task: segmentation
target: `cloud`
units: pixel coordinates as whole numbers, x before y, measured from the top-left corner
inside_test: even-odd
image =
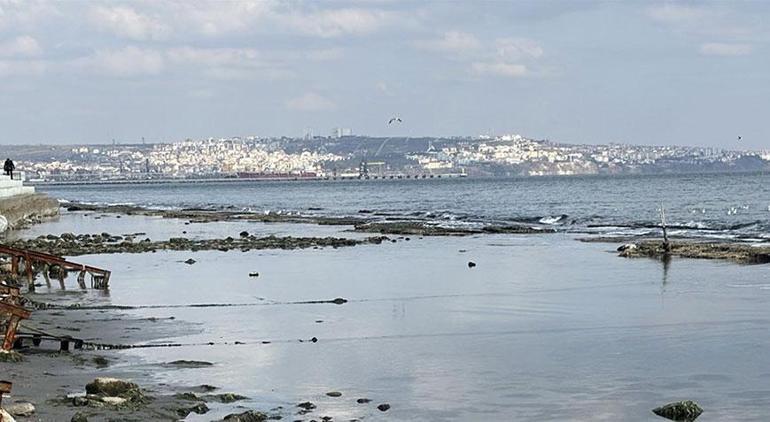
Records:
[[[463,55],[478,51],[482,48],[481,42],[472,34],[459,31],[449,31],[444,33],[439,39],[417,41],[415,44],[416,47],[424,50]]]
[[[495,41],[495,47],[497,56],[503,60],[537,59],[544,55],[544,49],[534,40],[523,38],[500,38]]]
[[[111,32],[118,36],[134,40],[161,40],[167,38],[170,32],[170,28],[158,19],[139,13],[130,7],[120,6],[110,7],[100,6],[96,6],[89,11],[88,19],[94,25],[102,30]]]
[[[501,62],[475,62],[470,66],[473,72],[479,75],[490,75],[514,78],[526,76],[530,73],[526,65]]]
[[[171,11],[184,26],[207,36],[219,36],[232,33],[242,33],[258,26],[259,22],[268,16],[277,3],[271,0],[249,0],[205,2],[195,2],[183,0],[170,3]]]
[[[328,111],[336,109],[336,104],[330,100],[318,94],[310,92],[299,97],[291,99],[286,102],[286,107],[291,110],[300,111]]]
[[[0,57],[35,57],[42,54],[42,48],[36,39],[27,35],[23,35],[0,43]]]
[[[751,45],[739,43],[705,43],[701,45],[699,50],[701,54],[713,56],[743,56],[751,54],[753,49]]]
[[[88,70],[96,70],[102,73],[115,76],[127,77],[143,75],[156,75],[162,72],[165,66],[165,61],[162,53],[153,49],[145,49],[132,46],[128,46],[120,49],[108,49],[98,50],[92,55],[74,60],[72,63],[75,67]]]
[[[382,10],[353,8],[345,8],[341,9],[327,10],[309,13],[295,13],[277,16],[278,21],[305,34],[325,38],[338,37],[344,35],[358,35],[374,32],[396,21],[394,13]]]

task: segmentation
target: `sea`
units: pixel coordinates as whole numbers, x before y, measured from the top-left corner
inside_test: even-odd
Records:
[[[770,240],[770,174],[731,174],[351,181],[225,182],[41,186],[37,189],[62,200],[106,204],[129,204],[167,209],[190,208],[316,216],[362,216],[386,220],[416,220],[436,225],[472,227],[516,223],[556,229],[550,234],[483,234],[459,237],[411,237],[381,244],[334,249],[172,252],[83,256],[77,260],[113,270],[109,295],[92,294],[93,303],[137,306],[126,312],[133,316],[167,318],[199,327],[152,343],[180,343],[181,347],[134,349],[114,352],[128,357],[140,375],[168,385],[212,384],[249,397],[240,408],[273,409],[287,420],[318,420],[327,415],[335,420],[404,421],[656,421],[652,408],[677,400],[696,400],[705,410],[699,421],[763,421],[770,417],[770,266],[687,259],[658,260],[618,258],[616,242],[580,242],[583,238],[659,234],[662,209],[671,235],[716,240],[734,240],[759,245]],[[59,220],[31,227],[23,236],[68,232],[120,234],[142,232],[155,241],[183,235],[199,238],[235,236],[243,229],[257,235],[362,237],[345,226],[279,223],[233,222],[194,223],[148,216],[120,216],[90,212],[64,212]],[[156,364],[179,359],[213,362],[212,367],[169,369]],[[187,420],[211,420],[239,409],[215,404],[208,415],[190,415]],[[296,404],[308,400],[318,405],[313,414],[297,415]],[[349,300],[343,305],[298,303],[339,297]],[[202,303],[240,305],[206,308],[188,306]],[[391,406],[387,413],[375,409],[382,402]],[[327,397],[328,391],[339,391],[342,397]],[[369,398],[373,402],[359,405],[357,398]],[[181,263],[191,257],[195,265]]]

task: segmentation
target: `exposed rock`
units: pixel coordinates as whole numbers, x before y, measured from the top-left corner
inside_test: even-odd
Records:
[[[27,249],[62,256],[77,256],[89,254],[144,253],[162,250],[187,251],[218,250],[222,251],[239,250],[243,251],[269,249],[283,249],[288,250],[327,247],[347,247],[365,244],[379,244],[388,238],[379,236],[362,239],[356,239],[329,237],[294,237],[290,236],[282,237],[270,236],[258,238],[252,236],[236,239],[230,237],[223,239],[198,239],[172,238],[166,241],[153,241],[149,238],[139,241],[134,241],[127,238],[121,241],[114,241],[112,237],[105,242],[100,235],[95,241],[93,236],[82,235],[79,239],[73,235],[69,239],[60,238],[50,239],[43,237],[32,239],[18,239],[12,242],[10,246],[22,249]],[[183,262],[191,265],[195,263],[195,259],[191,258]]]
[[[678,421],[692,422],[696,419],[703,413],[703,409],[695,402],[687,400],[678,402],[670,403],[652,410],[653,413],[657,415],[671,420]]]
[[[243,238],[249,237],[249,233],[247,231],[243,231],[240,233],[240,237]]]
[[[312,410],[316,408],[316,405],[311,402],[307,401],[309,402],[303,402],[298,404],[297,407],[307,410]]]
[[[543,227],[523,225],[487,226],[481,228],[461,227],[448,227],[420,221],[388,221],[384,222],[365,222],[357,224],[353,227],[357,231],[396,235],[440,236],[464,236],[487,233],[492,234],[502,233],[523,234],[548,233],[555,233],[554,229]]]
[[[249,277],[259,277],[259,273],[257,272],[251,272],[250,274],[249,272]]]
[[[175,398],[180,400],[193,401],[198,401],[202,400],[194,393],[190,392],[185,392],[181,393],[178,393],[174,395]]]
[[[203,414],[207,413],[210,410],[206,404],[201,402],[189,407],[178,408],[176,412],[181,418],[186,418],[190,413]]]
[[[24,401],[18,401],[11,404],[3,406],[7,412],[14,416],[23,417],[29,417],[33,415],[36,411],[35,407],[32,403]]]
[[[687,241],[670,242],[668,252],[664,247],[663,241],[655,240],[649,240],[630,245],[624,245],[618,249],[620,257],[642,257],[661,258],[665,256],[676,256],[685,258],[706,259],[723,259],[745,264],[759,264],[770,263],[770,246],[754,246],[742,243]]]
[[[97,367],[101,368],[106,367],[109,365],[109,361],[105,358],[101,356],[95,356],[92,360],[96,365]]]
[[[337,391],[330,391],[332,392],[327,392],[326,395],[330,397],[341,397],[342,395],[342,393]]]
[[[138,385],[132,382],[127,381],[114,378],[97,378],[86,386],[86,393],[103,397],[118,397],[127,399],[133,401],[141,401],[144,397]]]
[[[365,404],[371,402],[371,399],[365,398],[360,398],[355,401],[359,404]]]
[[[208,396],[206,396],[212,399],[218,401],[222,403],[231,403],[242,400],[248,399],[248,397],[233,393],[224,393],[220,394]]]
[[[109,397],[102,397],[100,400],[106,404],[113,406],[120,406],[124,404],[128,401],[126,398],[118,397],[111,397],[107,396]]]
[[[237,422],[263,422],[268,420],[268,415],[257,411],[250,410],[245,412],[237,414],[230,414],[224,417],[222,421]]]
[[[389,410],[391,406],[390,405],[385,403],[386,404],[381,404],[377,406],[377,409],[383,412],[385,412]]]
[[[191,258],[188,259],[182,262],[186,263],[184,264],[192,265],[196,263],[197,261]]]
[[[476,263],[471,261],[469,261],[468,264],[467,264],[469,268],[473,268],[476,267]]]

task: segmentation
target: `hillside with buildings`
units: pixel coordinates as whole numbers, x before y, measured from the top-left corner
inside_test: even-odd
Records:
[[[173,143],[7,147],[8,155],[15,158],[19,168],[24,170],[31,181],[80,181],[95,180],[266,177],[305,177],[309,178],[422,176],[427,175],[519,176],[614,174],[648,174],[653,173],[759,171],[770,168],[770,152],[727,150],[712,148],[674,146],[640,146],[619,144],[597,145],[574,145],[531,139],[518,135],[506,135],[494,137],[421,138],[345,136],[341,132],[332,137],[278,138],[240,137],[180,141]]]

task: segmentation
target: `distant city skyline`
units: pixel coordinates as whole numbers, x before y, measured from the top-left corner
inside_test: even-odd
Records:
[[[61,2],[0,0],[0,144],[63,144],[162,141],[245,135],[302,137],[309,127],[315,135],[328,136],[335,129],[368,136],[472,136],[518,133],[530,138],[573,144],[683,145],[757,151],[770,148],[770,127],[765,122],[770,103],[770,55],[766,54],[770,31],[764,23],[770,16],[770,2],[613,2],[523,1],[518,2],[344,1],[309,2],[301,1],[123,1]],[[387,124],[392,117],[400,117],[402,122]]]

